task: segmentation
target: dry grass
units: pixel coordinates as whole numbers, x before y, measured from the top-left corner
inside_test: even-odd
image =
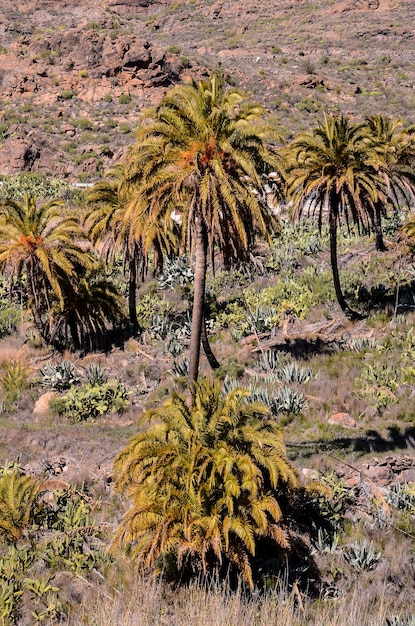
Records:
[[[164,625],[187,626],[298,626],[316,625],[327,626],[384,626],[388,616],[397,614],[393,604],[387,601],[382,594],[375,598],[364,592],[356,585],[352,592],[336,599],[309,601],[293,592],[289,594],[279,591],[270,591],[262,595],[248,595],[241,589],[232,593],[223,586],[213,584],[208,587],[196,584],[176,592],[156,582],[140,579],[128,594],[124,591],[114,598],[108,595],[105,591],[91,603],[90,598],[85,600],[80,610],[69,619],[69,626],[126,626],[160,626]]]

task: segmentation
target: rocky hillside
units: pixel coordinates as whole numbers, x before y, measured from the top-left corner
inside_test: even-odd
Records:
[[[191,75],[200,77],[220,64],[233,84],[252,91],[255,97],[266,105],[273,119],[285,128],[287,137],[300,128],[310,126],[323,110],[340,111],[354,116],[382,112],[410,121],[415,103],[415,4],[410,1],[388,0],[286,0],[210,2],[206,0],[107,0],[103,2],[72,0],[3,0],[0,18],[0,175],[7,175],[33,170],[72,180],[94,180],[112,163],[119,159],[132,139],[142,108],[157,102],[169,87]]]

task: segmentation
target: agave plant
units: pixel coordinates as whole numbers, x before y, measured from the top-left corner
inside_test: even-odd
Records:
[[[351,564],[355,568],[361,570],[370,570],[375,568],[381,558],[381,552],[376,552],[371,541],[368,545],[365,539],[354,542],[344,553],[344,556],[347,562]]]
[[[386,618],[386,626],[415,626],[415,614],[411,614],[413,615],[405,617],[399,616],[390,616]]]
[[[336,552],[338,545],[338,540],[339,538],[337,533],[332,534],[323,528],[319,527],[316,539],[312,543],[312,553],[319,553],[323,554],[328,553],[332,554],[332,553]]]
[[[189,359],[185,356],[181,358],[175,359],[172,368],[168,372],[173,378],[186,377],[188,376],[189,368]]]
[[[66,390],[70,388],[71,386],[79,383],[80,379],[76,371],[74,364],[70,361],[62,360],[63,361],[53,364],[49,362],[39,371],[42,376],[41,385],[49,387],[57,391]]]
[[[398,509],[411,509],[415,511],[415,485],[406,483],[397,483],[392,485],[386,498],[387,502],[392,506]]]
[[[86,377],[88,382],[93,385],[102,385],[106,383],[108,379],[107,375],[100,365],[95,363],[91,363],[88,368],[86,372]]]
[[[188,254],[171,260],[166,260],[163,273],[158,279],[158,284],[161,289],[172,289],[176,286],[182,286],[193,282],[193,272],[190,266]]]
[[[307,401],[302,393],[288,386],[283,386],[273,398],[273,410],[277,413],[283,412],[296,415],[300,414],[306,406]]]
[[[269,372],[269,371],[273,372],[279,368],[281,364],[279,353],[275,350],[267,350],[262,352],[255,367],[260,371]]]
[[[378,341],[375,338],[363,336],[354,337],[346,339],[344,343],[344,347],[349,350],[357,352],[369,351],[370,350],[375,350],[379,345]]]
[[[274,372],[277,378],[281,381],[285,383],[293,383],[304,384],[308,382],[311,378],[313,374],[312,369],[300,366],[296,361],[292,361],[288,363],[283,365],[282,365]]]

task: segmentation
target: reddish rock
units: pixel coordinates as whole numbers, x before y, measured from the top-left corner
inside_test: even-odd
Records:
[[[406,483],[415,482],[415,461],[414,463],[414,467],[411,469],[405,469],[400,472],[399,477],[399,482],[404,482]]]
[[[37,401],[33,410],[33,415],[40,416],[49,414],[49,405],[50,401],[58,395],[57,392],[51,391],[43,394],[39,397]]]
[[[0,150],[0,175],[15,175],[22,171],[30,171],[39,155],[39,148],[26,140],[13,137],[11,137],[5,140]]]
[[[333,415],[328,419],[328,424],[338,425],[342,426],[346,428],[355,428],[357,424],[354,418],[348,413],[341,412]]]
[[[72,137],[76,134],[76,129],[72,124],[68,123],[63,123],[61,126],[61,131],[66,135]]]
[[[372,480],[377,484],[383,486],[387,486],[393,481],[394,475],[393,471],[389,465],[377,465],[375,466],[369,466],[365,473]]]

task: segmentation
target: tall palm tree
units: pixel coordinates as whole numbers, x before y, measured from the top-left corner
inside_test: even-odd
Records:
[[[116,535],[115,544],[128,547],[141,566],[153,568],[162,561],[174,560],[179,577],[188,573],[208,572],[234,565],[249,586],[253,587],[252,564],[258,542],[265,539],[270,550],[282,553],[290,549],[290,534],[284,524],[279,499],[298,486],[296,472],[286,456],[281,431],[264,404],[249,402],[249,393],[240,387],[222,396],[219,382],[203,382],[195,385],[193,404],[189,406],[184,396],[175,394],[159,408],[147,411],[146,422],[153,422],[147,430],[134,436],[115,461],[117,486],[131,498],[132,506],[125,516]]]
[[[330,255],[334,286],[338,303],[347,316],[353,319],[362,317],[347,305],[340,284],[337,253],[337,229],[341,220],[354,223],[359,228],[369,228],[374,221],[374,207],[377,202],[385,202],[384,185],[379,172],[381,159],[368,140],[367,128],[361,124],[352,124],[347,117],[325,115],[323,121],[318,123],[317,127],[296,137],[288,148],[289,167],[287,193],[293,204],[293,217],[299,220],[305,212],[317,215],[320,229],[324,220],[328,220],[330,239]]]
[[[365,122],[369,133],[369,139],[376,151],[378,151],[383,161],[380,171],[385,183],[386,197],[386,202],[382,201],[381,197],[375,202],[374,225],[376,250],[385,252],[386,248],[384,241],[382,227],[382,217],[386,216],[388,204],[397,212],[405,204],[413,204],[415,199],[415,143],[414,139],[415,127],[411,126],[405,128],[400,120],[393,120],[383,115],[379,114],[368,117]]]
[[[262,174],[278,167],[279,163],[266,145],[267,133],[261,121],[264,110],[233,89],[225,90],[221,79],[214,74],[210,79],[197,83],[193,80],[170,91],[152,113],[151,121],[138,131],[136,143],[130,154],[130,180],[139,179],[138,193],[129,205],[132,214],[148,210],[150,222],[166,226],[172,215],[179,213],[181,217],[183,242],[194,255],[194,289],[189,371],[189,381],[196,381],[198,376],[201,336],[204,313],[206,272],[209,258],[213,268],[216,251],[220,254],[227,264],[249,258],[250,250],[258,232],[265,235],[273,228],[274,220],[268,208],[259,202],[259,194],[255,195],[253,189],[262,187]]]
[[[101,256],[107,261],[113,263],[117,252],[121,252],[125,270],[128,274],[128,300],[130,324],[132,333],[136,334],[139,330],[136,308],[136,297],[138,278],[144,279],[148,269],[148,260],[150,248],[154,250],[154,257],[155,271],[161,271],[163,266],[163,252],[170,254],[175,245],[173,229],[163,236],[163,230],[149,224],[144,211],[139,214],[127,215],[128,204],[135,190],[126,183],[126,163],[120,163],[107,171],[105,180],[100,181],[86,194],[87,202],[90,207],[86,214],[85,223],[92,242],[99,248]]]
[[[50,325],[51,298],[57,298],[59,307],[63,310],[65,301],[64,286],[71,282],[76,283],[76,266],[92,267],[92,258],[82,245],[84,240],[77,218],[65,215],[64,202],[54,199],[41,203],[33,196],[26,196],[22,202],[6,199],[0,202],[0,269],[10,269],[12,274],[19,276],[25,275],[29,303],[35,324],[42,338],[49,344],[51,338]]]

